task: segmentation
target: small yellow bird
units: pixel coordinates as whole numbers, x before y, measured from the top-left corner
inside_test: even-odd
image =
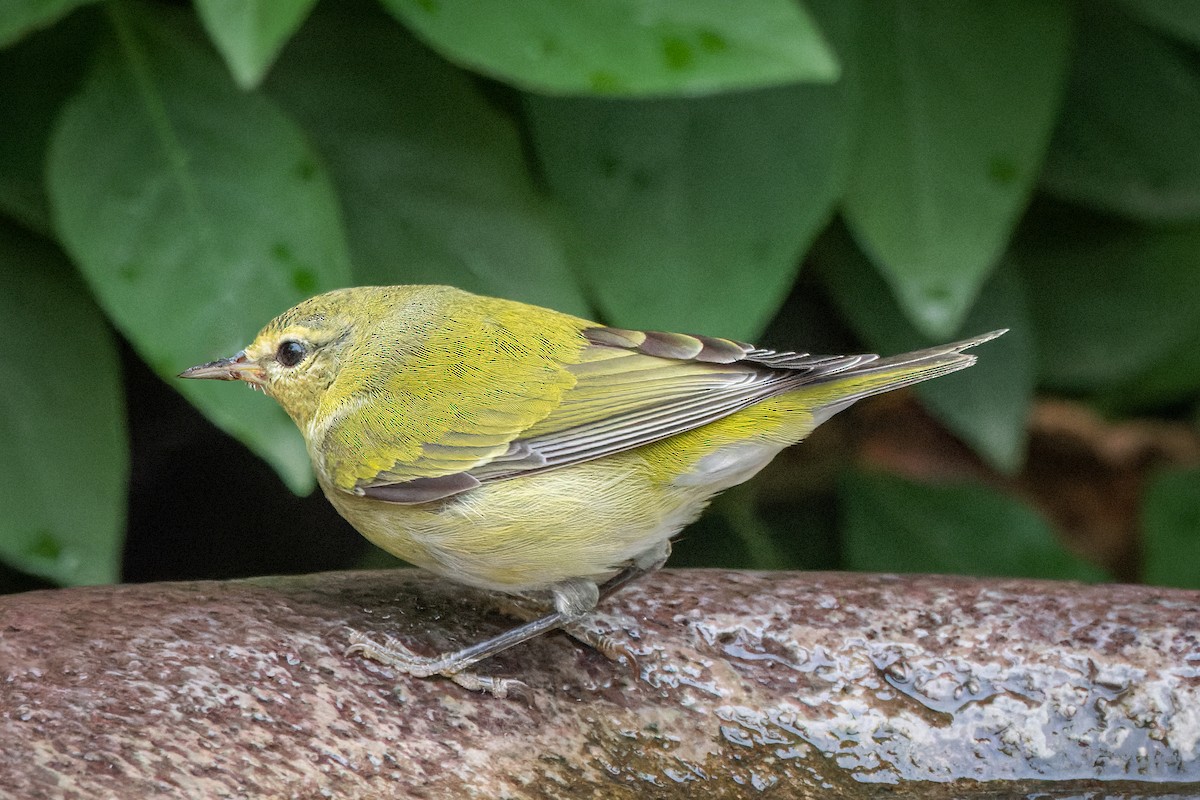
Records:
[[[479,296],[442,285],[345,288],[308,299],[271,321],[241,353],[185,370],[180,377],[239,380],[276,398],[302,431],[321,488],[334,507],[367,539],[390,553],[455,581],[528,598],[534,592],[550,599],[543,615],[471,648],[433,658],[417,656],[392,639],[380,645],[358,635],[350,649],[414,675],[445,675],[468,687],[503,694],[520,682],[471,676],[465,667],[551,629],[575,626],[604,595],[665,563],[673,536],[695,519],[715,494],[751,478],[782,449],[805,438],[817,425],[859,399],[962,369],[975,362],[964,350],[1000,335],[1003,331],[885,359],[872,355],[822,356],[767,350],[723,338],[619,329],[521,302]]]

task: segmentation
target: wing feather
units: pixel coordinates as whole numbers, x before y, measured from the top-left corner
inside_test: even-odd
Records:
[[[709,424],[776,395],[807,385],[847,379],[854,385],[844,405],[863,396],[960,368],[972,360],[960,351],[993,335],[881,360],[876,355],[822,356],[764,349],[731,340],[583,325],[573,346],[555,351],[559,362],[550,379],[508,385],[507,392],[464,393],[461,379],[436,388],[458,398],[459,415],[422,442],[417,459],[410,456],[357,481],[357,490],[393,502],[427,502],[488,483],[555,469],[637,448]],[[483,358],[504,361],[506,353],[487,353]]]

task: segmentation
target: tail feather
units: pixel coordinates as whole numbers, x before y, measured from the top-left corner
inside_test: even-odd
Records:
[[[945,359],[964,359],[968,362],[957,368],[958,370],[975,362],[975,356],[963,354],[965,350],[994,339],[1006,333],[1008,329],[998,329],[978,336],[952,343],[923,349],[879,359],[863,365],[859,371],[868,372],[934,362]]]
[[[963,351],[996,338],[1005,333],[1008,329],[1000,329],[960,341],[869,361],[844,371],[822,377],[798,390],[824,398],[815,414],[817,424],[864,398],[905,387],[969,367],[977,361],[975,356]]]

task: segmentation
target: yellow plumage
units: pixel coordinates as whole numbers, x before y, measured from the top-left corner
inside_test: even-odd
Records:
[[[611,328],[544,308],[434,286],[350,288],[314,297],[271,321],[241,354],[185,371],[184,377],[243,379],[276,398],[304,433],[320,485],[337,510],[373,543],[408,561],[463,583],[509,592],[550,591],[560,612],[572,619],[595,603],[596,585],[624,568],[642,572],[661,564],[673,535],[695,518],[715,493],[753,477],[780,449],[801,440],[830,415],[863,397],[961,369],[975,360],[961,351],[1000,333],[882,360],[870,355],[819,357],[765,350],[726,339]],[[370,653],[403,667],[423,660],[377,646]],[[465,664],[455,662],[441,673],[456,674]]]

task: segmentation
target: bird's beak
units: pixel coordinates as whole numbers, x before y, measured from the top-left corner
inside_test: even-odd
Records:
[[[179,378],[227,380],[241,380],[253,385],[261,386],[264,382],[263,369],[247,358],[244,350],[233,356],[216,360],[189,368],[179,374]]]

